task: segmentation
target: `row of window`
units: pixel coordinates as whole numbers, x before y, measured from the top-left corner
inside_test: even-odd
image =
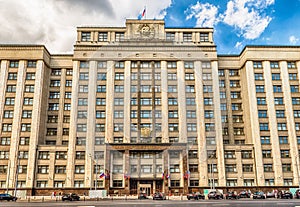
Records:
[[[92,38],[92,32],[81,32],[81,41],[84,42],[88,42],[92,41],[91,36]],[[108,32],[98,32],[98,42],[108,42],[109,40],[108,38],[109,34]],[[199,36],[200,40],[200,42],[209,42],[209,33],[205,32],[200,32]],[[184,42],[192,42],[192,33],[190,32],[183,32],[182,37]],[[125,37],[125,33],[123,32],[115,32],[115,41],[119,42],[120,41],[124,41]],[[175,32],[167,32],[166,35],[166,40],[175,41]]]
[[[258,69],[262,69],[263,67],[263,65],[261,61],[254,61],[253,64],[253,68]],[[273,69],[278,69],[280,68],[279,63],[278,61],[271,61],[270,64],[270,68]],[[296,62],[292,62],[288,61],[287,64],[288,69],[295,69],[296,67]]]
[[[33,60],[29,60],[25,63],[27,63],[26,66],[27,64],[27,68],[36,68],[37,61]],[[17,60],[13,60],[9,61],[9,67],[12,68],[18,68],[19,66],[19,61]]]
[[[256,92],[259,93],[264,93],[265,91],[265,86],[263,85],[256,85]],[[282,90],[282,86],[280,85],[273,85],[273,92],[276,93],[283,92]],[[290,85],[290,92],[292,93],[299,92],[299,86],[297,85]]]

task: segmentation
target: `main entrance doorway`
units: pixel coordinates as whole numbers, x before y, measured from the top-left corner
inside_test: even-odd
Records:
[[[134,179],[130,179],[130,193],[133,194],[137,194],[144,193],[148,195],[149,196],[156,192],[162,192],[163,184],[162,186],[163,182],[162,180],[144,180]]]

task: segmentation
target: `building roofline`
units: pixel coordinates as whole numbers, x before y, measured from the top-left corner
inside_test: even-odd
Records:
[[[0,48],[3,47],[8,47],[6,48],[11,47],[20,47],[27,48],[31,47],[42,48],[49,54],[47,55],[52,55],[46,47],[45,45],[37,44],[0,44]]]
[[[256,48],[267,48],[265,49],[274,48],[300,48],[300,45],[246,45],[239,54],[217,54],[218,57],[237,57],[242,55],[247,49]]]

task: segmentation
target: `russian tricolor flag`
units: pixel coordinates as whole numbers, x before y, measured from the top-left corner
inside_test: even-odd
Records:
[[[146,8],[145,7],[142,13],[142,17],[144,17],[146,12]]]
[[[105,176],[104,172],[101,172],[99,176],[101,178],[105,177]]]

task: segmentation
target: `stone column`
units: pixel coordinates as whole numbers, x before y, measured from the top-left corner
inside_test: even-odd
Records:
[[[161,107],[162,117],[161,121],[162,127],[161,125],[162,131],[162,143],[167,143],[169,142],[168,127],[168,86],[168,76],[167,67],[167,63],[166,61],[162,61],[161,64]]]
[[[114,100],[114,62],[112,61],[108,61],[107,64],[107,72],[106,91],[106,115],[105,134],[105,139],[106,143],[112,143],[113,141],[113,126]]]
[[[74,179],[74,169],[75,167],[74,162],[76,152],[75,149],[77,133],[77,113],[78,101],[79,73],[79,61],[73,61],[73,67],[72,88],[72,97],[71,102],[70,121],[70,125],[69,140],[67,160],[66,174],[67,176],[66,180],[65,187],[72,187]]]
[[[16,171],[18,163],[18,162],[19,140],[21,128],[22,106],[23,105],[24,85],[25,81],[26,69],[25,64],[27,63],[24,61],[20,61],[19,64],[17,82],[15,97],[14,114],[12,126],[11,139],[11,144],[9,156],[10,163],[9,187],[15,187]],[[33,136],[30,140],[31,143],[35,141]],[[33,118],[34,120],[34,109],[33,111]],[[31,124],[35,123],[32,120]],[[31,132],[32,134],[34,129],[33,128]],[[36,119],[38,118],[37,116]]]
[[[129,61],[125,61],[125,72],[124,77],[125,75],[124,86],[124,138],[123,142],[126,143],[130,143],[131,131],[131,121],[130,117],[131,113],[131,68],[130,66],[131,62]]]
[[[248,116],[247,120],[245,117],[245,120],[249,121],[250,127],[251,131],[249,131],[249,136],[251,136],[252,142],[255,143],[254,148],[254,153],[255,157],[254,161],[255,165],[256,181],[256,185],[259,186],[263,186],[264,184],[264,172],[262,156],[262,150],[260,136],[258,113],[256,95],[255,81],[254,77],[253,62],[251,61],[247,61],[245,67],[245,82],[246,91],[248,92],[247,95],[244,99],[244,100],[248,100],[247,106],[250,108],[245,108],[249,110],[247,116]]]
[[[37,60],[36,71],[35,90],[34,94],[33,105],[32,114],[31,131],[29,149],[28,166],[27,177],[32,179],[26,179],[27,181],[26,186],[29,187],[33,187],[34,185],[36,169],[37,165],[36,166],[37,156],[37,149],[40,131],[40,123],[41,119],[42,103],[44,82],[45,65],[43,61],[39,60],[38,62]],[[22,102],[23,101],[23,97],[21,101]],[[25,73],[24,76],[25,78]]]
[[[221,118],[220,101],[219,82],[218,69],[218,65],[217,61],[212,61],[211,63],[212,71],[213,91],[214,91],[213,96],[214,105],[215,125],[215,133],[216,147],[218,171],[218,182],[220,186],[225,186],[226,184],[225,170],[224,149],[223,144],[222,125]]]
[[[204,105],[203,101],[204,99],[203,95],[202,72],[202,68],[201,61],[196,61],[194,64],[195,69],[194,70],[195,79],[196,101],[197,124],[197,133],[198,155],[198,161],[199,181],[200,179],[199,185],[202,186],[207,186],[208,184],[208,173],[207,164],[208,166],[207,157],[207,148],[206,143],[204,113]]]
[[[3,117],[3,111],[5,103],[5,94],[4,96],[6,89],[7,84],[8,68],[8,62],[7,60],[3,60],[1,61],[0,76],[0,94],[4,94],[0,96],[0,123],[2,123]],[[1,128],[2,128],[2,124],[0,127]]]
[[[93,184],[94,176],[93,167],[96,162],[94,155],[95,131],[96,109],[95,111],[96,105],[96,99],[97,77],[97,62],[95,61],[90,61],[89,64],[89,75],[88,96],[88,105],[87,112],[88,116],[87,121],[86,144],[85,169],[85,178],[86,182],[90,177],[90,181],[89,183],[85,182],[85,187],[90,187],[95,185]]]
[[[179,142],[182,143],[186,143],[187,141],[187,136],[186,109],[186,91],[185,93],[186,88],[185,81],[185,77],[184,62],[182,61],[178,61],[177,64],[177,70],[178,90],[178,96],[177,94],[178,100],[178,113],[179,119],[178,117],[179,125]]]
[[[276,112],[274,102],[273,86],[272,81],[272,73],[270,68],[270,64],[268,61],[264,61],[266,62],[263,62],[264,73],[265,85],[266,98],[268,109],[269,122],[270,138],[272,144],[273,168],[275,179],[275,185],[279,186],[283,185],[282,165],[281,161],[280,152],[280,148],[278,136]]]
[[[298,166],[299,160],[299,156],[297,138],[295,128],[295,124],[293,108],[292,101],[290,86],[289,81],[289,74],[287,66],[287,62],[283,61],[284,62],[280,62],[281,73],[282,79],[282,86],[284,97],[285,109],[287,124],[288,133],[290,149],[291,164],[293,171],[293,185],[297,185],[298,186],[300,181],[299,178],[299,170]],[[300,66],[299,64],[298,70],[300,70]]]
[[[124,170],[125,174],[123,174],[127,176],[127,177],[123,176],[124,177],[124,181],[125,185],[124,184],[125,189],[125,193],[126,195],[130,195],[130,178],[128,176],[130,176],[130,163],[129,154],[129,150],[125,150],[124,157]]]

